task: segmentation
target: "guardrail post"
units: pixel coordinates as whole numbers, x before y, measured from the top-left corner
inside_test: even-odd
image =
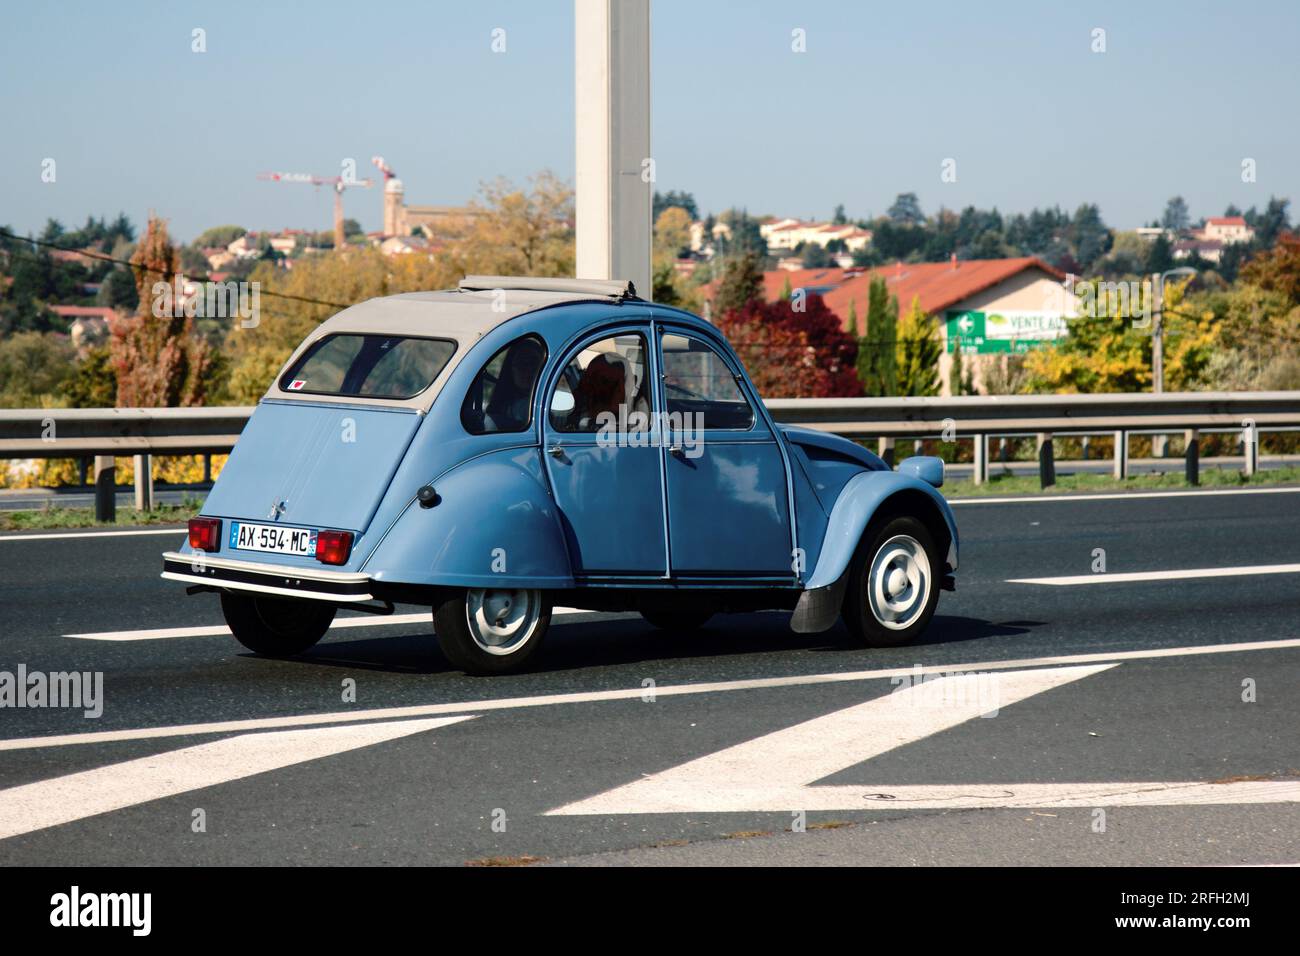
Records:
[[[1053,486],[1056,482],[1054,463],[1053,436],[1050,432],[1037,434],[1039,468],[1040,474],[1040,487],[1045,488]]]
[[[1163,434],[1157,434],[1151,436],[1152,444],[1152,457],[1157,458],[1162,458],[1167,457],[1167,442],[1168,436]]]
[[[1113,477],[1117,480],[1126,480],[1129,473],[1128,448],[1128,440],[1127,431],[1117,430],[1114,434],[1114,462]]]
[[[973,457],[973,481],[977,486],[988,482],[988,444],[989,440],[986,434],[976,434],[973,439],[974,444]]]
[[[1086,435],[1081,437],[1081,456],[1084,461],[1090,460],[1090,437]]]
[[[135,502],[135,508],[139,511],[147,511],[153,508],[153,487],[151,461],[151,454],[139,454],[134,456]]]
[[[95,520],[99,522],[114,522],[116,517],[116,488],[115,461],[112,456],[95,455]]]
[[[1194,486],[1199,485],[1199,429],[1187,429],[1185,433],[1185,479],[1188,484]]]
[[[895,451],[895,439],[891,437],[881,437],[878,443],[878,452],[879,456],[891,469],[894,465]]]
[[[211,484],[211,478],[212,458],[211,454],[203,454],[203,481],[205,485]]]
[[[1244,457],[1244,474],[1249,477],[1255,475],[1258,469],[1258,434],[1256,426],[1252,425],[1243,430],[1242,442]]]

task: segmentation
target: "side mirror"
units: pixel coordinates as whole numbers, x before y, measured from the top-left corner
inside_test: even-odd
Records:
[[[944,464],[942,459],[934,456],[913,456],[902,461],[897,468],[900,473],[909,475],[919,479],[937,488],[942,487],[944,480]]]

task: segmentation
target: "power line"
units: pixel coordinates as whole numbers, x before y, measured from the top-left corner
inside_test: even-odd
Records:
[[[84,257],[127,267],[133,270],[155,272],[170,279],[176,276],[186,277],[184,273],[179,270],[149,268],[101,253],[69,248],[46,241],[16,235],[0,228],[0,236],[22,242],[59,251],[72,253]],[[333,302],[268,290],[259,290],[259,294],[311,304],[343,309],[352,304]],[[188,277],[199,283],[219,282],[208,275],[194,275]]]

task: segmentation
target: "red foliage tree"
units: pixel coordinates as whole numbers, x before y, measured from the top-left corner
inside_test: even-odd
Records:
[[[857,397],[863,394],[855,367],[858,345],[853,335],[843,329],[840,319],[827,308],[821,296],[812,293],[802,301],[802,312],[791,299],[772,302],[751,301],[742,307],[723,314],[718,325],[744,363],[760,394],[766,397]]]
[[[139,294],[137,315],[113,321],[111,327],[110,354],[117,381],[117,407],[167,407],[201,405],[204,399],[205,377],[212,359],[210,348],[194,331],[193,319],[174,309],[155,309],[155,284],[171,282],[179,267],[179,260],[163,220],[150,216],[147,228],[131,260]]]

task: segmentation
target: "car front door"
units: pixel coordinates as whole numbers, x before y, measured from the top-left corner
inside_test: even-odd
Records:
[[[558,375],[550,382],[543,433],[546,466],[560,513],[575,574],[584,578],[663,578],[668,572],[661,451],[652,417],[650,328],[647,322],[603,331],[584,340],[563,358]]]
[[[751,404],[736,368],[704,337],[690,330],[665,325],[659,332],[660,395],[666,446],[664,450],[671,569],[674,577],[792,577],[792,544],[785,459],[766,420]]]

